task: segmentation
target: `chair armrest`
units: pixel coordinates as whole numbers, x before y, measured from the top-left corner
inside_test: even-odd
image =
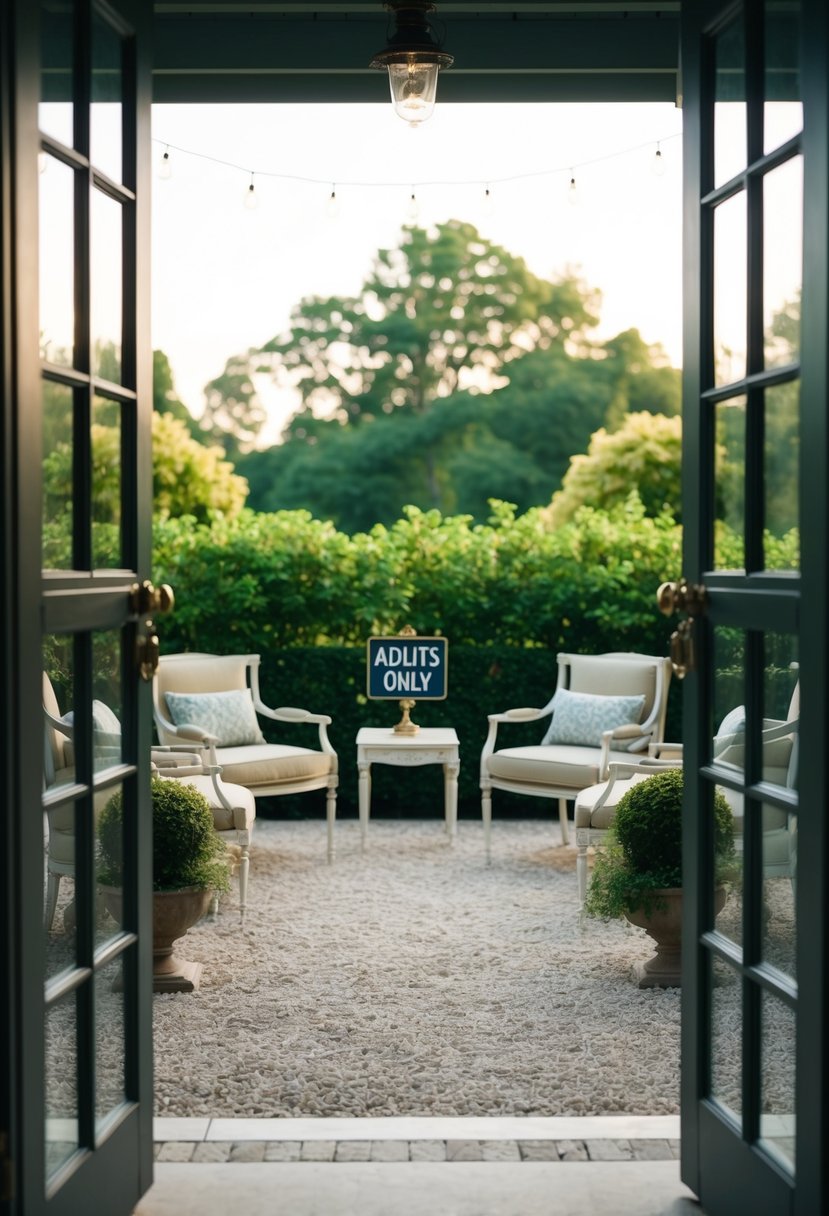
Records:
[[[660,760],[650,757],[646,757],[639,761],[625,762],[611,762],[608,767],[608,774],[604,790],[594,804],[593,811],[597,810],[607,802],[611,792],[618,780],[626,780],[637,775],[654,775],[659,772],[680,767],[679,763],[668,760]]]
[[[303,708],[291,707],[280,707],[273,709],[265,705],[258,696],[254,694],[254,705],[257,712],[262,716],[276,721],[299,724],[313,724],[318,725],[319,741],[321,751],[333,758],[333,769],[337,770],[337,754],[330,742],[327,731],[332,720],[329,715],[314,713]]]
[[[487,737],[481,755],[481,775],[485,776],[487,758],[494,753],[498,727],[499,723],[520,723],[533,722],[549,716],[553,710],[553,698],[545,706],[541,708],[529,707],[520,707],[501,712],[488,715],[489,728]]]
[[[666,741],[661,742],[652,742],[648,748],[648,754],[649,758],[656,758],[681,763],[685,746],[681,743]]]
[[[609,753],[612,747],[613,740],[639,740],[644,741],[652,737],[655,727],[632,723],[628,723],[607,731],[602,732],[599,768],[600,780],[607,780],[609,768]],[[637,750],[641,750],[640,746]]]

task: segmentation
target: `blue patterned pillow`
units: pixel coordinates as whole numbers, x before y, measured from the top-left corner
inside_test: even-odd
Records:
[[[173,723],[178,726],[190,725],[198,727],[216,737],[218,746],[235,746],[265,742],[259,727],[250,691],[244,689],[202,694],[166,693],[166,700]]]
[[[600,746],[602,733],[623,725],[640,722],[645,700],[644,695],[629,696],[576,693],[560,688],[555,695],[551,723],[541,744],[562,744],[592,746]],[[631,741],[619,740],[614,750],[627,750]]]

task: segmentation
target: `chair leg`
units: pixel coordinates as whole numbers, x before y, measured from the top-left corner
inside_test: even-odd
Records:
[[[47,932],[51,930],[56,910],[61,876],[49,870],[47,877],[45,919],[45,928]]]
[[[336,787],[328,787],[326,799],[327,835],[327,860],[329,863],[333,861],[335,855],[334,838],[334,827],[336,815]]]
[[[569,827],[567,811],[567,798],[559,798],[559,819],[561,828],[562,844],[566,846],[569,844]]]
[[[491,864],[491,818],[492,806],[491,787],[486,786],[482,786],[482,817],[484,832],[485,858],[487,865]]]
[[[576,867],[578,896],[579,910],[583,910],[586,897],[587,881],[587,845],[579,845],[576,862]]]
[[[244,921],[247,899],[247,890],[249,870],[249,846],[245,845],[241,847],[241,852],[239,860],[239,886],[240,918]]]

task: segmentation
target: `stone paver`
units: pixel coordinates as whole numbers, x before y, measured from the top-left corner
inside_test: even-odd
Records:
[[[446,1142],[446,1161],[483,1161],[483,1156],[481,1142],[466,1140],[451,1140]]]
[[[233,1142],[221,1141],[204,1141],[196,1144],[192,1159],[193,1163],[225,1163],[229,1161]]]
[[[584,1142],[579,1140],[565,1140],[556,1142],[559,1158],[563,1161],[584,1161],[588,1160],[587,1150]]]
[[[336,1149],[336,1141],[303,1141],[301,1147],[300,1161],[333,1162]]]
[[[193,1163],[256,1162],[434,1162],[440,1161],[489,1162],[548,1161],[575,1162],[596,1161],[614,1162],[676,1160],[680,1154],[679,1139],[609,1139],[577,1140],[461,1140],[263,1141],[159,1141],[154,1146],[154,1158],[160,1162]]]
[[[276,1141],[267,1143],[265,1153],[265,1161],[270,1163],[277,1162],[296,1162],[300,1160],[301,1152],[301,1141]]]
[[[441,1162],[446,1161],[446,1145],[444,1141],[437,1140],[410,1141],[409,1148],[410,1160],[413,1162],[418,1161]]]
[[[372,1141],[342,1141],[337,1143],[334,1160],[338,1162],[344,1161],[353,1162],[366,1162],[370,1160]]]
[[[229,1158],[231,1162],[259,1163],[264,1161],[266,1147],[266,1143],[262,1141],[245,1141],[232,1144]]]
[[[547,1140],[537,1140],[535,1141],[522,1141],[518,1142],[521,1160],[536,1161],[557,1161],[560,1157],[556,1142]]]
[[[369,1160],[373,1162],[409,1162],[409,1146],[407,1141],[393,1140],[380,1140],[371,1142]]]
[[[193,1156],[195,1146],[193,1142],[171,1142],[162,1143],[159,1149],[157,1160],[160,1162],[190,1162]]]
[[[481,1141],[482,1160],[489,1162],[498,1161],[502,1162],[507,1161],[516,1162],[521,1160],[520,1150],[517,1141]]]
[[[673,1153],[669,1141],[657,1139],[651,1140],[645,1139],[641,1140],[631,1140],[630,1143],[633,1150],[635,1159],[639,1161],[648,1161],[672,1159]]]
[[[607,1140],[591,1140],[585,1142],[589,1159],[593,1161],[624,1161],[633,1159],[633,1151],[628,1140]]]

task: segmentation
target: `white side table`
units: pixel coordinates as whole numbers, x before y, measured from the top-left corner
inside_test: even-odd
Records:
[[[454,728],[422,728],[414,735],[395,734],[393,728],[364,727],[357,734],[357,760],[359,776],[359,810],[362,847],[365,849],[370,811],[371,783],[370,770],[372,762],[408,767],[436,764],[443,765],[444,775],[445,826],[451,844],[456,836],[459,762],[459,741]]]

